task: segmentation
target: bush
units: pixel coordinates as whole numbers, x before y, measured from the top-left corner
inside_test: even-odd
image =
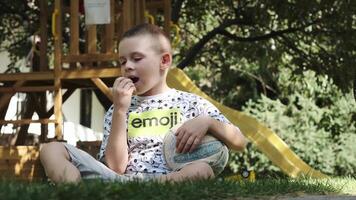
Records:
[[[307,163],[313,167],[327,174],[334,175],[354,175],[356,171],[356,128],[356,103],[351,92],[345,95],[334,85],[331,79],[326,76],[317,75],[312,71],[306,71],[301,75],[295,75],[288,69],[283,69],[278,81],[281,93],[279,99],[274,100],[264,96],[256,101],[249,101],[243,108],[244,112],[251,115],[264,123],[276,133],[289,145],[291,149]],[[268,158],[261,153],[252,145],[248,145],[247,149],[243,154],[235,153],[231,154],[231,158],[230,166],[233,171],[242,170],[241,168],[246,168],[254,170],[258,173],[267,172],[274,172],[279,173],[280,171],[277,167],[272,165]]]

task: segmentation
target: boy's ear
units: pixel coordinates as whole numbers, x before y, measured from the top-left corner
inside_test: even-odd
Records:
[[[160,66],[161,69],[166,69],[170,67],[172,63],[172,57],[170,53],[165,53],[163,54],[162,54]]]

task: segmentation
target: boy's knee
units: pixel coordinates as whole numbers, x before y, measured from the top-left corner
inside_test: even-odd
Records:
[[[80,178],[80,172],[70,162],[69,154],[64,144],[59,142],[50,142],[52,143],[42,144],[40,151],[40,159],[43,167],[48,178],[57,183],[60,182],[77,182]]]
[[[60,156],[64,156],[65,158],[69,157],[67,155],[67,153],[63,144],[59,142],[51,142],[49,143],[43,144],[40,150],[39,155],[42,162],[50,158],[57,158]]]

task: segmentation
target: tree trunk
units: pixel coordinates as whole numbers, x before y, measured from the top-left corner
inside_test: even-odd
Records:
[[[0,110],[0,119],[5,119],[6,114],[11,98],[10,100],[6,102],[4,107]],[[2,124],[0,124],[0,131],[2,127]],[[2,96],[1,94],[0,99]]]
[[[91,120],[92,102],[92,91],[89,89],[82,89],[80,92],[80,124],[89,128],[91,127]]]
[[[34,97],[34,95],[27,95],[25,102],[25,105],[22,107],[24,108],[22,111],[21,118],[24,119],[31,119],[35,110],[35,106],[33,106],[37,103]],[[20,129],[17,134],[17,137],[15,143],[16,146],[21,145],[25,145],[26,138],[28,134],[29,123],[25,125],[22,125]],[[13,145],[12,143],[11,145]]]

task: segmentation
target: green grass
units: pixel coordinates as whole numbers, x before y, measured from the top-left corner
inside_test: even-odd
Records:
[[[133,182],[124,184],[122,183],[106,183],[99,181],[85,181],[77,185],[69,184],[62,184],[54,186],[47,183],[39,182],[28,183],[16,181],[9,181],[4,180],[0,181],[0,199],[19,199],[23,200],[30,199],[42,200],[53,199],[82,199],[86,200],[95,199],[168,199],[181,199],[185,200],[194,199],[235,199],[239,197],[251,197],[296,195],[307,194],[356,194],[356,180],[352,178],[337,178],[335,179],[316,180],[310,179],[278,179],[258,180],[255,182],[236,182],[217,180],[202,181],[160,184],[156,182],[149,182],[143,183]]]

